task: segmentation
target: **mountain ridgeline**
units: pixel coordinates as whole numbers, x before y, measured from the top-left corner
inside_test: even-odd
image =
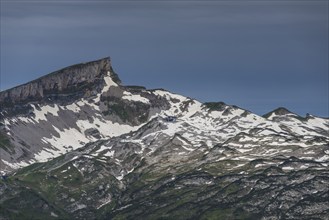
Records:
[[[0,92],[0,199],[0,219],[328,219],[329,213],[329,120],[311,115],[302,117],[284,108],[279,108],[263,116],[259,116],[249,111],[220,102],[205,103],[161,89],[149,90],[140,86],[124,86],[112,67],[110,57],[99,60],[67,67],[20,86]]]
[[[111,66],[110,58],[106,58],[101,60],[100,60],[68,67],[52,73],[30,82],[2,92],[0,94],[0,101],[2,109],[7,109],[18,108],[25,104],[51,102],[69,103],[80,98],[87,97],[100,93],[101,89],[104,85],[104,76],[110,72],[112,80],[120,85],[121,81],[114,72]]]

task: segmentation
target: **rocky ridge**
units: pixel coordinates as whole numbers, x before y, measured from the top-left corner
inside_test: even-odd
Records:
[[[110,58],[105,58],[103,59],[81,64],[74,65],[54,72],[30,82],[7,90],[0,93],[0,103],[2,104],[2,108],[9,106],[17,105],[22,103],[47,101],[47,99],[56,97],[57,98],[65,96],[69,96],[77,94],[81,94],[82,97],[89,96],[94,93],[100,91],[99,89],[102,85],[102,80],[109,70],[111,77],[116,83],[120,83],[120,81],[116,74],[112,70]]]

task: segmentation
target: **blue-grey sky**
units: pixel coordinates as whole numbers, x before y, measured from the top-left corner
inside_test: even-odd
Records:
[[[164,88],[203,101],[221,101],[239,106],[262,115],[281,105],[301,115],[308,113],[328,117],[329,82],[328,75],[328,0],[259,0],[203,1],[199,0],[145,1],[109,1],[19,0],[1,0],[1,90],[8,89],[69,65],[111,56],[113,66],[125,85],[143,85],[149,88]]]

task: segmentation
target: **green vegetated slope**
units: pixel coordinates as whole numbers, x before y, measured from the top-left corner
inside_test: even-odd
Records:
[[[199,158],[197,154],[176,163],[166,162],[150,164],[144,158],[135,169],[121,180],[112,175],[114,164],[96,157],[81,154],[77,156],[62,156],[45,163],[37,163],[20,170],[15,174],[1,180],[0,184],[1,200],[0,207],[2,219],[147,219],[258,219],[265,217],[276,219],[283,219],[296,218],[303,219],[314,218],[325,219],[328,213],[328,188],[329,176],[327,171],[313,169],[285,172],[279,167],[270,166],[264,169],[257,168],[257,161],[252,162],[231,171],[232,166],[236,166],[237,161],[226,161],[208,162],[203,158]],[[195,159],[206,161],[201,165],[195,166]]]

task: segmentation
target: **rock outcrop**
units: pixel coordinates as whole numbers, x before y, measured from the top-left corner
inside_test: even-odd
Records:
[[[120,84],[120,80],[113,70],[111,64],[110,57],[95,61],[71,66],[52,73],[30,82],[7,90],[0,93],[0,100],[1,108],[10,108],[16,105],[37,102],[48,101],[49,98],[54,99],[59,99],[69,97],[79,98],[94,95],[99,92],[104,83],[103,77],[110,72],[112,78],[116,83]]]

